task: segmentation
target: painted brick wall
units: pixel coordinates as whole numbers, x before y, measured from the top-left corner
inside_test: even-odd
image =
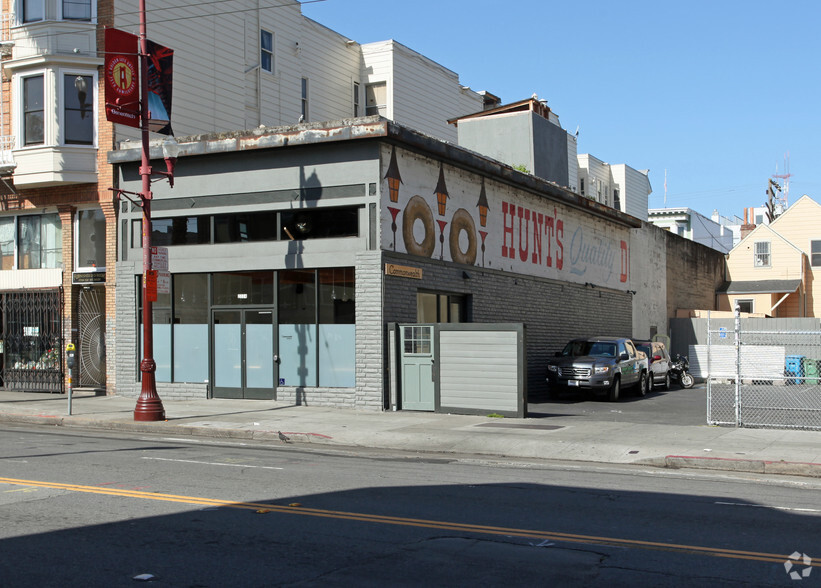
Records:
[[[385,322],[416,323],[416,293],[420,289],[445,293],[470,295],[469,314],[471,323],[525,322],[527,347],[527,383],[529,396],[546,393],[545,376],[546,359],[562,348],[570,338],[598,335],[615,335],[630,336],[632,327],[632,297],[626,293],[512,274],[395,254],[385,253],[385,261],[423,269],[424,280],[418,280],[389,276],[385,278]]]

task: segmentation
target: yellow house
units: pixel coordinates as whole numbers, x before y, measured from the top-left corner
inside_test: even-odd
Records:
[[[727,255],[727,282],[717,290],[718,310],[731,311],[737,304],[742,312],[759,313],[773,317],[821,317],[821,206],[808,196],[804,195],[769,225],[759,225],[735,246]],[[815,281],[815,272],[819,279]]]

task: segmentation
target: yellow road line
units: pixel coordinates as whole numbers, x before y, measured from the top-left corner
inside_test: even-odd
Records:
[[[218,507],[245,509],[375,523],[495,535],[514,536],[565,542],[604,545],[619,547],[666,551],[709,556],[779,563],[786,561],[791,556],[787,555],[679,544],[533,530],[390,516],[279,505],[264,503],[242,502],[181,495],[167,494],[130,490],[0,477],[0,483],[5,484],[38,487],[86,493]],[[814,559],[810,566],[821,567],[821,561]]]

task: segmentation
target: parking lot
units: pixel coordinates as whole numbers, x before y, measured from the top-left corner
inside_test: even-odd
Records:
[[[580,393],[564,392],[555,400],[536,398],[528,402],[528,418],[550,419],[559,417],[564,421],[571,419],[590,419],[600,421],[691,426],[696,425],[707,425],[707,392],[705,383],[696,384],[692,389],[681,389],[674,383],[669,390],[657,390],[648,394],[644,397],[639,397],[631,390],[624,390],[622,398],[614,404],[603,399],[592,399]]]

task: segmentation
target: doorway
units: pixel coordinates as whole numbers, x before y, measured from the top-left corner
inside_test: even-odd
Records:
[[[402,408],[406,410],[433,411],[435,407],[433,329],[433,325],[409,325],[400,327],[401,347],[401,370]]]
[[[212,311],[212,360],[213,397],[220,398],[261,399],[275,399],[276,360],[275,356],[273,311],[269,309],[231,309]]]

